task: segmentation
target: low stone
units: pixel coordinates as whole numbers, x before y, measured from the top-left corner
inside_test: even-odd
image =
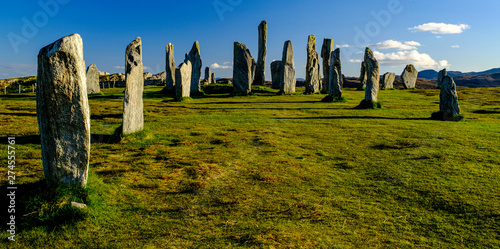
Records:
[[[185,62],[181,64],[180,64],[178,68],[176,68],[175,77],[176,86],[175,84],[176,93],[176,98],[181,98],[190,97],[191,84],[192,68],[191,62],[189,60]]]
[[[384,74],[382,78],[382,89],[389,89],[394,88],[393,83],[394,85],[395,77],[396,77],[395,73],[391,73],[389,72],[385,74]]]
[[[62,38],[40,50],[38,57],[37,94],[36,98],[37,112],[37,117],[40,133],[42,158],[44,175],[49,185],[65,184],[84,187],[87,181],[90,152],[90,114],[87,93],[87,87],[85,65],[83,57],[83,43],[80,35],[75,34]]]
[[[87,81],[87,93],[90,94],[100,93],[99,80],[99,72],[95,64],[91,64],[87,69],[86,75]]]
[[[214,73],[212,73],[211,78],[211,82],[212,84],[216,84],[217,82],[216,83],[216,78]]]
[[[212,74],[211,76],[211,71],[210,67],[206,67],[205,70],[205,75],[204,80],[208,83],[210,83],[212,81],[211,78]]]
[[[85,209],[87,206],[86,204],[74,202],[71,202],[71,206],[77,208],[81,209]]]
[[[276,89],[280,89],[281,80],[281,76],[282,72],[281,73],[282,66],[282,62],[279,60],[275,61],[273,61],[270,66],[271,66],[272,84],[271,88]]]
[[[412,64],[410,64],[406,66],[401,76],[402,81],[405,89],[415,88],[418,75],[418,72]]]
[[[280,80],[280,92],[283,94],[295,94],[296,79],[294,63],[294,59],[292,42],[290,40],[285,42],[283,50],[281,75]]]
[[[329,89],[330,81],[329,79],[330,75],[330,67],[331,65],[330,61],[331,57],[331,54],[334,50],[334,40],[332,39],[325,38],[323,42],[321,53],[321,55],[323,62],[323,74],[322,89],[322,93],[330,93]]]
[[[238,95],[246,95],[251,92],[251,88],[254,78],[255,66],[256,64],[254,59],[251,55],[249,49],[243,44],[239,42],[235,42],[234,45],[233,71],[233,94]]]
[[[142,51],[142,42],[140,37],[138,37],[127,46],[125,58],[126,59],[125,68],[125,79],[126,83],[125,90],[123,114],[123,134],[131,134],[142,130],[144,125],[143,100],[144,78],[143,72]]]
[[[316,40],[314,35],[310,35],[308,38],[307,49],[307,59],[306,70],[305,93],[308,94],[312,94],[319,93],[320,89],[320,75],[319,56],[316,50]]]

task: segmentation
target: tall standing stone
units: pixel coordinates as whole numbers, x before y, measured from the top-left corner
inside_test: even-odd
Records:
[[[191,62],[189,60],[179,65],[175,72],[175,78],[176,86],[175,84],[176,96],[177,98],[181,98],[190,97],[191,84],[192,68]]]
[[[364,60],[361,64],[360,77],[359,76],[360,84],[361,84],[359,88],[361,89],[365,89],[366,88],[367,78],[366,66]]]
[[[281,76],[282,72],[281,73],[282,67],[282,61],[278,60],[277,61],[273,61],[270,66],[271,66],[272,84],[272,88],[275,89],[280,89]]]
[[[238,95],[246,95],[250,93],[252,84],[254,79],[255,61],[251,55],[249,50],[244,44],[237,42],[234,43],[233,74],[233,94]]]
[[[216,80],[215,75],[213,72],[211,75],[211,82],[209,83],[216,84]]]
[[[191,93],[197,93],[201,91],[200,83],[202,63],[199,43],[197,40],[193,45],[193,46],[189,54],[187,54],[186,59],[190,61],[192,65],[191,86]]]
[[[170,91],[174,89],[175,81],[175,68],[176,70],[174,55],[174,45],[170,43],[166,46],[166,85],[165,90]]]
[[[339,100],[342,96],[343,79],[342,76],[341,66],[340,49],[338,48],[331,52],[331,57],[330,61],[331,65],[329,71],[330,75],[329,76],[330,83],[329,84],[329,95]]]
[[[443,80],[447,75],[447,71],[448,70],[445,69],[441,70],[438,74],[437,87],[440,88],[442,84]]]
[[[445,119],[457,116],[461,114],[460,108],[458,102],[458,98],[456,90],[456,85],[452,77],[448,76],[445,76],[442,81],[440,93],[440,111]]]
[[[307,53],[306,76],[306,80],[305,85],[306,87],[305,92],[310,94],[319,93],[320,89],[320,75],[319,56],[316,50],[316,40],[314,35],[310,35],[308,38],[307,49]]]
[[[258,48],[259,49],[258,54],[258,59],[257,61],[255,75],[254,84],[259,85],[264,85],[265,83],[265,65],[267,53],[267,21],[263,20],[260,24],[258,28],[259,35]]]
[[[128,45],[126,49],[125,60],[125,74],[126,80],[123,114],[123,134],[131,134],[142,130],[144,124],[143,101],[144,78],[143,75],[142,48],[142,42],[140,37],[138,37]]]
[[[85,186],[87,181],[90,152],[90,114],[87,93],[87,87],[85,65],[83,58],[83,43],[80,35],[74,34],[63,38],[41,49],[38,56],[37,99],[37,116],[40,132],[42,157],[44,174],[48,183],[56,185],[60,183],[76,186]]]
[[[294,63],[294,59],[292,42],[290,40],[285,42],[283,50],[281,75],[280,80],[280,92],[283,94],[295,94],[296,79]]]
[[[86,75],[87,81],[87,93],[90,94],[98,93],[100,92],[99,81],[99,73],[95,64],[91,64],[87,69]]]
[[[329,89],[330,81],[329,79],[330,75],[330,64],[331,54],[334,50],[334,40],[332,39],[325,38],[323,42],[321,53],[321,55],[323,62],[323,73],[322,92],[325,93],[330,93]]]
[[[204,79],[208,84],[211,83],[211,71],[210,67],[206,67],[205,70],[205,75]]]
[[[394,85],[395,77],[396,77],[395,73],[391,73],[389,72],[385,74],[384,74],[382,78],[382,89],[389,89],[394,88],[393,83]]]
[[[379,90],[380,72],[379,64],[375,57],[374,57],[373,53],[371,49],[367,47],[365,51],[364,60],[365,68],[367,77],[366,78],[365,101],[377,102],[377,98]]]
[[[405,89],[415,88],[418,75],[418,72],[412,64],[410,64],[406,66],[401,76],[402,81]]]

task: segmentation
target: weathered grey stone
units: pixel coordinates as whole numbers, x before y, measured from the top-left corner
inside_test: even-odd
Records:
[[[442,78],[442,83],[440,93],[440,110],[444,115],[444,117],[456,116],[461,113],[460,108],[458,102],[458,98],[456,90],[456,85],[452,77],[446,76]]]
[[[360,77],[359,77],[361,85],[360,84],[360,88],[364,89],[366,88],[367,78],[366,66],[364,60],[361,64]]]
[[[305,89],[305,93],[312,94],[319,93],[320,89],[320,75],[319,56],[316,50],[316,40],[314,35],[310,35],[308,38],[307,49],[307,55],[306,74]]]
[[[87,93],[90,94],[98,93],[100,92],[99,81],[99,73],[95,64],[91,64],[87,69],[86,75],[87,81]]]
[[[246,95],[250,93],[254,77],[255,64],[256,64],[254,59],[251,55],[249,50],[244,44],[237,42],[234,43],[233,76],[233,94],[240,95]]]
[[[442,84],[444,77],[448,76],[447,75],[447,71],[448,70],[445,69],[441,70],[438,74],[437,87],[440,88]]]
[[[152,73],[148,72],[144,73],[143,74],[143,79],[144,81],[148,80],[153,76]]]
[[[380,72],[379,64],[370,48],[366,47],[364,58],[364,63],[367,77],[366,78],[365,100],[368,101],[377,102],[377,98],[379,90]]]
[[[189,60],[185,62],[181,64],[180,64],[178,68],[176,68],[175,77],[176,86],[175,84],[176,93],[176,97],[179,98],[190,97],[191,84],[192,68],[191,62]]]
[[[418,72],[412,64],[410,64],[406,66],[401,76],[402,81],[405,89],[414,88],[416,87],[416,83],[418,75]]]
[[[330,75],[330,64],[331,54],[334,50],[334,40],[332,39],[325,38],[323,42],[321,53],[322,61],[323,59],[323,74],[322,89],[322,93],[330,93],[329,89],[330,81],[329,79]]]
[[[212,84],[216,84],[217,82],[216,83],[216,78],[214,73],[212,73],[211,78],[211,82]]]
[[[86,204],[74,202],[71,202],[71,206],[77,208],[81,209],[85,209],[87,206]]]
[[[292,42],[290,40],[285,42],[283,50],[282,65],[280,81],[280,92],[283,94],[295,94],[296,79],[294,63],[294,59]]]
[[[191,93],[197,93],[201,91],[200,81],[201,75],[202,62],[201,58],[199,42],[197,40],[193,45],[193,46],[190,52],[187,56],[186,58],[190,61],[192,65],[191,86]]]
[[[256,66],[254,84],[259,85],[264,85],[265,83],[265,65],[267,53],[267,21],[263,20],[260,24],[258,28],[259,35],[258,48],[259,49],[258,54],[258,58]]]
[[[143,73],[142,50],[142,42],[140,37],[138,37],[127,46],[125,58],[125,79],[126,83],[125,90],[123,114],[123,134],[131,134],[142,130],[144,124],[143,101],[144,78]]]
[[[211,71],[210,67],[206,67],[205,70],[205,75],[204,80],[208,83],[210,83],[212,81],[211,78]]]
[[[387,89],[394,88],[393,83],[394,85],[395,77],[396,77],[395,73],[391,73],[389,72],[385,74],[384,74],[382,78],[382,87],[383,89]]]
[[[85,65],[83,58],[83,44],[80,35],[74,34],[63,38],[41,49],[38,56],[37,99],[37,116],[40,133],[42,157],[44,174],[48,184],[57,184],[61,183],[76,186],[85,186],[87,181],[90,151],[90,116],[87,92]]]
[[[329,71],[330,74],[329,79],[330,80],[329,87],[329,95],[335,98],[340,99],[342,96],[343,79],[342,75],[341,66],[340,49],[338,48],[331,52],[331,56],[330,63],[331,63]]]
[[[174,55],[174,45],[170,43],[166,46],[166,85],[165,89],[169,91],[173,90],[175,85],[175,68],[176,70]]]
[[[272,88],[275,89],[280,89],[281,80],[281,76],[282,72],[281,73],[282,67],[282,61],[278,60],[277,61],[273,61],[270,66],[271,66],[272,84]]]

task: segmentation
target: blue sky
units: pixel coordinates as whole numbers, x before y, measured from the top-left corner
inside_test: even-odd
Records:
[[[268,21],[268,51],[266,65],[266,79],[271,79],[269,66],[272,60],[281,60],[283,45],[287,39],[293,42],[297,78],[305,78],[306,46],[308,35],[316,34],[318,53],[321,49],[323,38],[332,38],[341,49],[343,73],[349,76],[358,76],[365,46],[370,45],[381,65],[381,73],[390,72],[401,73],[405,64],[414,63],[418,70],[447,68],[454,71],[481,71],[500,66],[500,50],[496,48],[500,40],[498,8],[500,10],[500,1],[492,0],[465,1],[461,0],[425,0],[331,1],[241,0],[172,1],[104,1],[50,0],[28,1],[5,1],[0,12],[0,79],[36,74],[37,54],[41,48],[64,36],[79,32],[83,39],[86,65],[96,64],[99,70],[112,73],[123,72],[125,47],[136,37],[141,36],[143,43],[143,60],[146,70],[155,74],[165,70],[165,46],[169,43],[174,44],[176,64],[181,63],[195,40],[200,42],[203,67],[211,66],[217,77],[232,77],[233,44],[236,40],[247,45],[253,56],[257,58],[258,40],[258,25],[263,19]]]

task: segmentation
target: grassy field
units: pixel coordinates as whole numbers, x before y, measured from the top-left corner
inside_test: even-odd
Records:
[[[16,197],[17,234],[15,243],[1,242],[0,247],[25,248],[234,248],[238,247],[261,248],[500,248],[500,88],[476,89],[460,89],[458,93],[465,120],[461,122],[443,122],[430,120],[431,114],[439,109],[439,90],[385,90],[378,94],[384,108],[373,110],[354,109],[364,97],[364,92],[347,89],[344,93],[345,103],[322,103],[323,95],[276,96],[276,91],[266,88],[257,89],[254,96],[229,98],[227,94],[205,96],[179,102],[160,94],[161,87],[146,87],[145,92],[145,131],[118,139],[112,135],[121,124],[123,89],[104,89],[102,94],[90,95],[92,144],[89,183],[85,191],[63,187],[52,189],[46,186],[43,174],[34,94],[0,96],[1,178],[0,195],[7,196],[7,136],[16,136],[16,180],[20,189]],[[2,200],[2,240],[6,241],[6,211],[8,204]],[[87,203],[88,209],[78,210],[67,205],[72,201]]]

